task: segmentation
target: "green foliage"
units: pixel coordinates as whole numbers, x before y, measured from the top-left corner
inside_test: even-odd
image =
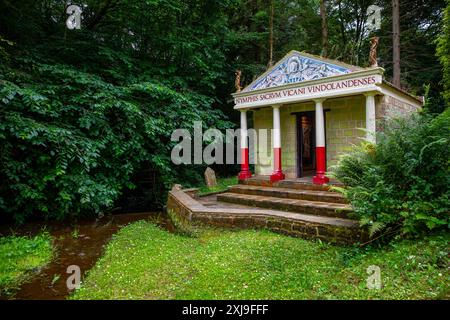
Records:
[[[367,143],[355,147],[351,152],[343,156],[337,166],[333,168],[333,175],[349,187],[344,192],[351,202],[363,225],[368,226],[371,234],[383,232],[392,233],[399,231],[408,235],[415,235],[431,230],[448,229],[450,225],[449,213],[450,209],[450,173],[449,168],[450,108],[435,118],[428,115],[421,115],[415,114],[406,118],[393,119],[385,125],[384,131],[377,136],[377,146]]]
[[[449,239],[448,235],[437,235],[420,240],[394,242],[382,248],[343,248],[317,242],[284,236],[265,231],[244,230],[238,231],[223,231],[215,229],[200,229],[197,237],[188,237],[165,231],[148,222],[140,221],[122,228],[108,245],[104,255],[88,273],[80,289],[74,292],[70,299],[306,299],[444,299],[448,291],[448,264],[447,249]],[[366,288],[367,268],[371,265],[380,266],[382,286],[381,291]]]
[[[441,113],[447,108],[447,104],[444,98],[441,94],[436,95],[431,92],[431,85],[424,85],[424,95],[425,101],[422,112],[424,113],[431,114],[431,115],[436,114],[434,115]]]
[[[27,278],[27,273],[34,270],[35,271],[50,261],[53,256],[53,252],[50,234],[43,232],[31,238],[27,237],[17,236],[0,237],[0,296],[2,292],[8,293],[10,289],[15,288]]]
[[[92,214],[110,208],[118,197],[133,186],[130,180],[142,166],[151,168],[157,173],[156,190],[151,196],[157,205],[165,201],[165,192],[174,182],[189,186],[198,185],[202,180],[204,166],[173,166],[170,160],[170,134],[174,128],[191,128],[194,120],[202,120],[206,126],[220,129],[235,126],[226,119],[238,121],[239,113],[233,110],[230,94],[234,89],[234,73],[237,68],[243,70],[243,85],[248,84],[266,69],[268,60],[269,11],[271,0],[151,0],[84,1],[81,30],[68,30],[66,26],[65,1],[22,0],[0,2],[0,210],[22,222],[31,215],[60,218],[71,215]],[[437,97],[439,90],[440,68],[436,58],[434,41],[442,25],[440,17],[444,0],[429,3],[413,0],[417,13],[402,20],[402,65],[413,90],[421,93],[424,83],[430,83],[430,96]],[[274,60],[280,59],[290,49],[303,50],[317,54],[321,52],[319,0],[281,1],[274,1]],[[352,0],[328,6],[328,20],[330,57],[366,66],[369,34],[363,29],[368,1]],[[388,10],[391,1],[379,0],[384,8],[380,48],[382,65],[390,71],[390,16]],[[223,175],[231,175],[236,167],[228,166]]]
[[[83,214],[94,214],[112,207],[116,199],[125,191],[134,187],[130,180],[142,166],[149,167],[156,173],[155,192],[151,196],[158,206],[165,202],[165,192],[175,182],[187,185],[197,184],[202,180],[203,166],[174,166],[170,158],[171,150],[175,143],[170,140],[171,131],[180,128],[192,129],[194,121],[203,121],[204,127],[228,128],[233,126],[220,110],[215,88],[223,86],[225,55],[220,48],[226,33],[226,19],[223,13],[227,1],[87,1],[83,11],[82,30],[67,30],[65,26],[64,3],[57,1],[26,1],[15,4],[0,2],[0,29],[5,30],[0,39],[0,57],[8,57],[0,62],[0,209],[20,222],[33,215],[48,218],[61,218]]]
[[[61,218],[69,214],[96,212],[111,206],[123,188],[129,184],[130,177],[142,162],[149,162],[157,171],[165,189],[180,177],[170,159],[170,149],[175,144],[170,141],[170,133],[177,128],[191,128],[193,120],[202,120],[206,123],[219,122],[220,112],[211,111],[208,99],[188,90],[179,92],[156,82],[140,82],[122,86],[114,85],[93,74],[85,73],[66,66],[34,63],[29,67],[34,69],[33,77],[40,79],[38,83],[21,85],[22,79],[1,80],[0,100],[3,106],[0,112],[1,163],[0,208],[4,211],[15,215],[16,220],[23,221],[28,214],[39,213],[52,218]],[[64,86],[58,83],[63,78]]]

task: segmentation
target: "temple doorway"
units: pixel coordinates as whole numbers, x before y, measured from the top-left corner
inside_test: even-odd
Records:
[[[315,156],[315,111],[310,111],[308,112],[301,112],[297,114],[297,178],[314,175],[315,169]]]

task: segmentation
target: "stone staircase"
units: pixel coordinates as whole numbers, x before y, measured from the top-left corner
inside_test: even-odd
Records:
[[[275,183],[262,179],[252,178],[241,182],[237,185],[230,187],[228,191],[217,195],[217,201],[273,210],[299,214],[299,218],[304,218],[310,216],[333,218],[341,220],[348,220],[349,224],[355,225],[357,222],[352,219],[352,209],[345,198],[339,193],[330,191],[328,185],[317,185],[296,180],[285,180]],[[327,224],[331,223],[328,218]]]
[[[265,229],[291,236],[309,239],[317,239],[337,244],[351,244],[357,242],[364,242],[368,239],[366,231],[360,228],[358,221],[352,218],[352,208],[341,194],[330,191],[330,187],[326,185],[315,185],[310,182],[299,179],[285,180],[273,183],[266,177],[259,176],[242,181],[237,185],[230,187],[226,192],[201,196],[191,190],[172,189],[169,193],[167,205],[168,212],[187,224],[204,224],[216,227],[227,228],[246,228]]]

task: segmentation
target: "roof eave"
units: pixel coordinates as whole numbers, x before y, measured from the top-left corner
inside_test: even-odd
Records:
[[[422,106],[423,106],[425,102],[423,98],[424,97],[419,97],[411,94],[404,90],[398,87],[390,82],[386,80],[383,80],[381,85],[380,83],[379,86],[386,86],[400,94],[408,98],[413,100],[413,101],[417,102]]]

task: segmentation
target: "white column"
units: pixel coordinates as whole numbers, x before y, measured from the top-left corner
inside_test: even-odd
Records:
[[[282,171],[281,148],[281,136],[280,113],[280,105],[274,105],[273,108],[273,172],[270,178],[271,182],[276,182],[285,179],[285,175]]]
[[[318,184],[324,184],[329,182],[329,178],[325,176],[326,168],[326,160],[325,137],[324,114],[323,107],[323,103],[326,99],[315,99],[315,122],[316,146],[315,150],[316,154],[316,174],[313,178],[313,183]]]
[[[280,119],[280,111],[279,106],[273,106],[273,148],[281,148],[281,138]]]
[[[365,94],[366,98],[366,131],[367,129],[366,135],[366,139],[371,142],[374,143],[376,142],[376,124],[375,97],[375,93],[367,93]]]
[[[248,143],[247,134],[248,136],[247,127],[247,119],[246,110],[241,110],[240,113],[240,120],[241,138],[241,148],[248,148]]]
[[[241,110],[241,119],[240,117],[241,123],[241,170],[238,176],[238,180],[243,180],[247,179],[251,177],[251,173],[249,169],[249,159],[248,140],[247,119],[246,110]]]
[[[315,115],[316,137],[316,147],[325,147],[325,135],[324,120],[323,103],[326,99],[319,99],[315,100]]]

